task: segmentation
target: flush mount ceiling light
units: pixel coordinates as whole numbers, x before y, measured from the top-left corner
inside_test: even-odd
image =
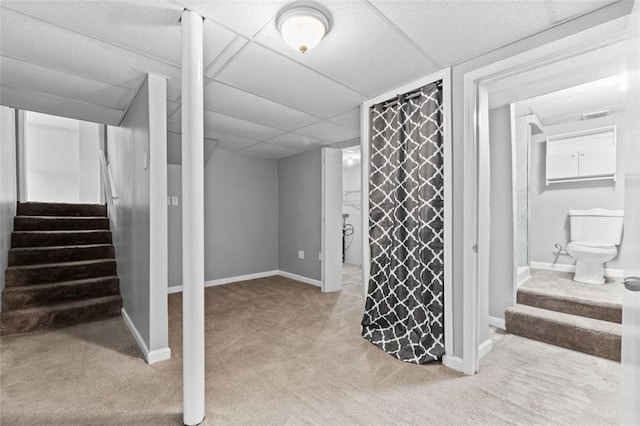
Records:
[[[303,53],[317,46],[322,38],[327,34],[330,28],[330,21],[328,15],[315,6],[294,4],[281,11],[277,17],[276,22],[277,27],[287,45]]]

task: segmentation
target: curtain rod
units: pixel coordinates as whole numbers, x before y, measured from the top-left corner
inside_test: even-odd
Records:
[[[404,94],[400,94],[396,95],[396,97],[385,102],[381,103],[383,107],[388,107],[398,102],[399,102],[400,97],[404,96],[404,99],[412,99],[420,95],[423,87],[431,84],[435,84],[439,87],[442,87],[442,80],[438,80],[437,82],[431,83]],[[374,106],[370,107],[373,108]]]

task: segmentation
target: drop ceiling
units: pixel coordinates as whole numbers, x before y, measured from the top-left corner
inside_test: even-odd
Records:
[[[610,114],[619,113],[625,111],[626,95],[626,73],[617,75],[583,84],[521,101],[516,104],[516,117],[533,113],[537,115],[544,125],[548,126],[581,120],[583,114],[606,111]]]
[[[339,144],[359,137],[359,106],[362,101],[421,77],[607,5],[613,1],[542,0],[538,1],[452,1],[330,0],[320,1],[332,14],[333,27],[318,47],[303,55],[287,47],[275,28],[275,14],[290,1],[164,0],[42,1],[2,1],[0,8],[0,103],[18,108],[113,125],[118,125],[148,71],[168,78],[167,98],[168,130],[180,134],[180,36],[179,16],[184,7],[204,15],[205,101],[205,138],[221,149],[246,152],[265,157],[280,158],[320,146]]]

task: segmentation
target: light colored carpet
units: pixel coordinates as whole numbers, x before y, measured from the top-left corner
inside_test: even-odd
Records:
[[[608,277],[606,283],[602,285],[596,284],[580,283],[573,280],[573,273],[550,271],[535,269],[531,269],[531,278],[522,284],[521,288],[534,290],[551,295],[568,296],[598,302],[614,303],[621,306],[622,302],[623,286],[619,279],[613,279]]]
[[[322,294],[318,288],[277,277],[210,288],[206,289],[207,417],[204,424],[564,424],[618,424],[619,364],[614,362],[514,336],[494,333],[495,349],[482,360],[480,374],[467,378],[437,363],[419,366],[399,362],[360,337],[362,297],[358,268],[347,266],[345,288],[340,294]],[[182,420],[181,295],[170,295],[170,343],[173,359],[151,366],[146,366],[120,317],[48,332],[1,338],[1,425],[180,425]]]

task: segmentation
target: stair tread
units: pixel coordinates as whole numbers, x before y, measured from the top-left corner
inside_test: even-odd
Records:
[[[121,300],[121,295],[109,295],[111,296],[106,296],[76,300],[53,304],[28,307],[10,310],[2,312],[2,316],[27,315],[45,311],[62,311],[71,309],[82,308],[97,304],[113,302]]]
[[[19,247],[11,248],[10,251],[32,251],[49,250],[72,249],[83,249],[103,247],[113,247],[113,244],[107,243],[101,244],[92,244],[78,245],[80,244],[61,246],[41,246],[23,247]]]
[[[560,324],[564,324],[592,331],[612,334],[617,335],[621,335],[622,328],[620,324],[612,322],[591,318],[539,308],[520,304],[516,304],[515,306],[507,308],[506,312],[518,313],[545,319]]]
[[[111,280],[119,278],[115,275],[105,276],[76,280],[69,280],[54,282],[45,283],[26,286],[10,287],[5,287],[4,291],[8,293],[11,292],[34,291],[55,287],[66,286],[71,286],[91,283]]]
[[[623,304],[614,302],[606,301],[597,301],[583,297],[578,296],[574,295],[566,295],[556,294],[536,289],[528,288],[521,288],[517,289],[519,293],[526,293],[538,296],[541,296],[553,299],[571,302],[574,302],[596,306],[608,307],[617,308],[621,308]]]
[[[77,234],[100,233],[111,233],[111,231],[107,229],[94,229],[84,230],[40,230],[18,231],[13,231],[14,234],[48,234],[46,235],[55,234]]]
[[[92,220],[103,220],[109,218],[105,216],[58,216],[36,215],[16,215],[15,217],[19,219],[24,218],[31,218],[49,220],[47,219],[54,220],[85,220],[83,219]]]
[[[117,259],[109,258],[103,258],[99,259],[95,259],[76,261],[67,262],[47,263],[37,264],[23,265],[19,265],[9,266],[6,270],[23,270],[44,268],[51,267],[66,267],[84,265],[88,265],[109,262],[115,263]]]

